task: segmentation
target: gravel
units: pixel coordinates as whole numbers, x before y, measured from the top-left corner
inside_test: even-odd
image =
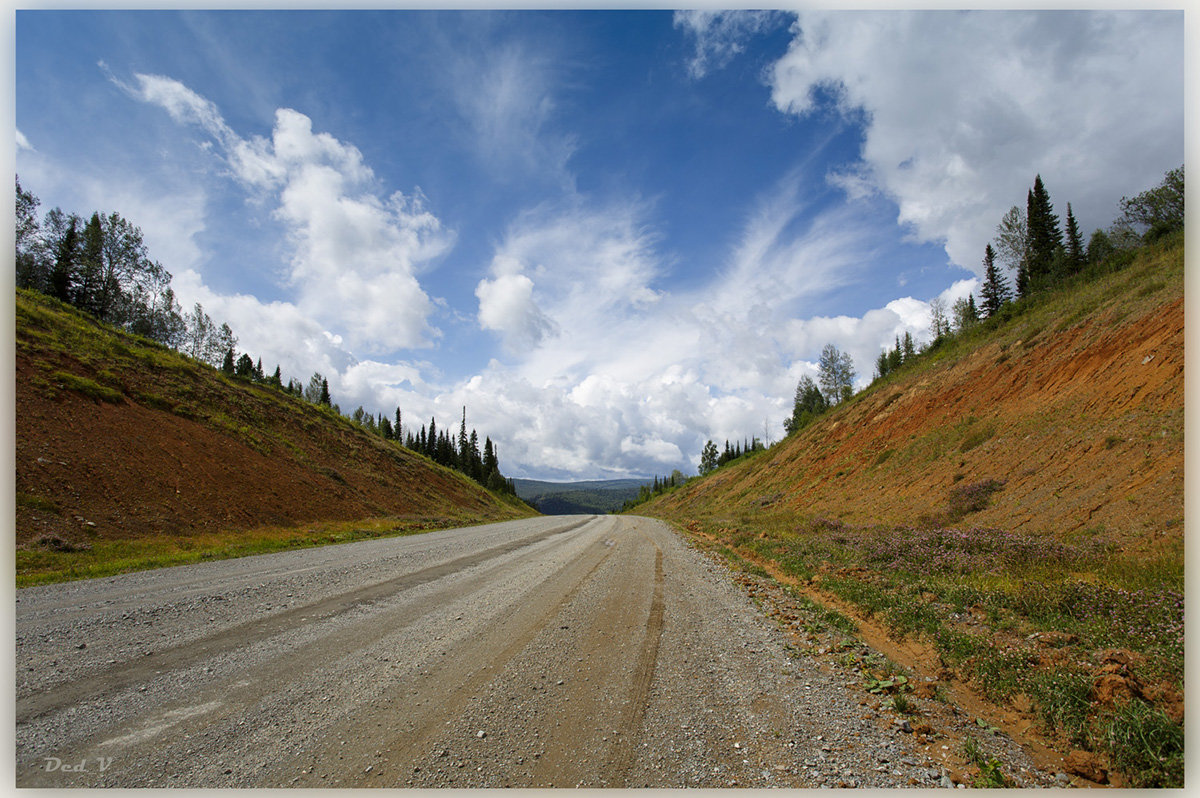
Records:
[[[638,517],[545,518],[283,553],[19,591],[17,597],[17,787],[347,787],[564,787],[835,787],[950,786],[965,779],[952,738],[914,734],[913,721],[873,704],[854,673],[799,651],[724,566],[695,550],[662,523]],[[1053,775],[1039,773],[1010,740],[989,741],[1017,785],[1054,784]]]

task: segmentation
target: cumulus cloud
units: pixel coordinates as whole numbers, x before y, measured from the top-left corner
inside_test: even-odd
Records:
[[[807,305],[855,279],[884,234],[846,205],[813,207],[804,197],[802,176],[792,173],[763,195],[728,254],[726,270],[686,290],[667,291],[657,285],[671,260],[645,221],[652,209],[644,204],[598,206],[582,202],[543,207],[518,217],[497,247],[487,276],[478,286],[480,326],[520,338],[524,346],[510,348],[510,363],[493,362],[466,385],[446,391],[435,401],[439,417],[464,403],[507,445],[507,456],[519,475],[597,478],[695,468],[705,439],[779,438],[798,379],[815,375],[820,348],[831,342],[854,357],[862,385],[869,381],[877,353],[907,331],[919,340],[928,339],[929,301],[907,297],[857,316],[804,316]],[[948,289],[947,297],[963,296],[975,284],[970,279]]]
[[[681,10],[674,13],[674,26],[684,30],[695,42],[695,52],[687,64],[689,75],[695,79],[703,78],[709,71],[722,69],[744,50],[745,42],[750,38],[778,24],[782,16],[779,12],[731,10],[718,11],[704,10]]]
[[[278,109],[271,138],[242,138],[227,125],[216,106],[178,81],[162,76],[137,74],[133,86],[115,81],[136,99],[163,107],[176,122],[198,125],[216,141],[232,175],[247,188],[276,198],[275,217],[286,225],[291,246],[288,286],[296,292],[295,305],[300,311],[345,338],[348,348],[370,354],[429,345],[439,332],[428,323],[435,306],[415,276],[421,267],[450,249],[455,239],[425,207],[419,188],[408,195],[398,192],[384,198],[378,193],[375,177],[357,148],[326,133],[315,133],[310,118],[292,109]]]
[[[17,150],[22,150],[35,151],[25,135],[18,129],[15,132]]]
[[[829,176],[853,197],[880,190],[898,204],[899,218],[922,241],[942,241],[952,262],[981,274],[981,253],[1006,209],[1022,203],[1035,175],[1040,173],[1061,215],[1069,201],[1084,230],[1105,226],[1116,216],[1118,198],[1157,184],[1164,172],[1183,162],[1183,12],[867,12],[805,11],[798,15],[789,51],[770,70],[771,99],[782,112],[804,116],[828,105],[866,124],[861,164]]]

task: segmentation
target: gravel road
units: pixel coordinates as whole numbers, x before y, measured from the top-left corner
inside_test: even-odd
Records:
[[[557,516],[253,557],[17,591],[16,613],[16,782],[18,787],[359,787],[413,787],[952,786],[944,751],[920,747],[892,714],[868,707],[861,685],[836,668],[796,654],[782,631],[719,566],[658,521],[635,517]]]

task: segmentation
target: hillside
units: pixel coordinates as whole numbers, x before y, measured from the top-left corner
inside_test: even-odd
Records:
[[[161,346],[122,333],[41,294],[16,291],[16,542],[19,550],[84,548],[101,541],[193,536],[203,533],[387,517],[399,524],[447,525],[501,520],[531,514],[528,507],[485,491],[473,482],[406,449],[368,433],[341,416],[267,387],[237,380]]]
[[[517,495],[545,514],[603,514],[620,510],[626,501],[636,498],[641,488],[649,483],[645,480],[630,479],[608,480],[597,480],[561,483],[524,479],[514,479]]]
[[[763,453],[741,459],[636,508],[634,512],[672,520],[699,545],[719,552],[741,568],[750,587],[764,595],[782,585],[787,599],[778,611],[804,653],[855,658],[849,630],[894,661],[897,672],[937,686],[937,690],[1044,755],[1046,763],[1084,782],[1166,787],[1183,783],[1184,264],[1182,235],[1143,248],[1127,267],[1039,295],[1009,319],[990,321],[906,365]],[[976,773],[984,786],[991,772],[980,762]]]

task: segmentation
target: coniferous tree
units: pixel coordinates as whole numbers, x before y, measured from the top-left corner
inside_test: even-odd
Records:
[[[916,355],[916,350],[915,343],[910,332],[906,331],[903,341],[903,361],[907,362]]]
[[[1029,232],[1029,278],[1031,287],[1043,284],[1053,276],[1053,265],[1056,251],[1063,243],[1058,216],[1054,214],[1049,195],[1039,175],[1035,177],[1035,182],[1027,197],[1027,220]]]
[[[985,248],[984,265],[985,269],[984,282],[981,288],[982,309],[985,317],[990,317],[999,311],[1003,304],[1009,300],[1009,290],[1005,278],[995,264],[995,252],[989,242]]]
[[[54,264],[50,274],[49,285],[49,295],[66,303],[71,303],[76,279],[77,263],[79,255],[78,234],[76,228],[77,217],[72,216],[67,219],[67,226],[56,246]]]
[[[428,432],[426,438],[426,445],[425,454],[432,459],[436,459],[437,449],[437,430],[435,418],[431,417],[431,421],[428,427]]]
[[[795,394],[792,416],[784,421],[785,434],[796,432],[806,426],[819,415],[828,409],[829,404],[824,394],[811,377],[806,375],[799,380]]]
[[[235,376],[235,368],[234,353],[232,348],[226,348],[222,363],[222,370],[227,376]]]
[[[270,384],[276,388],[282,388],[281,368],[278,364],[270,380]]]
[[[463,408],[462,419],[458,437],[457,456],[460,470],[466,472],[469,468],[469,442],[466,424],[466,408],[464,404]]]
[[[395,411],[395,418],[394,433],[396,441],[403,441],[403,435],[402,416],[400,408],[398,406]]]
[[[237,360],[234,369],[235,376],[246,379],[252,379],[254,376],[254,364],[249,355],[244,352]]]
[[[331,398],[327,379],[322,378],[319,400],[319,404],[327,407],[331,407]]]
[[[899,336],[897,335],[894,349],[887,353],[888,363],[888,372],[894,372],[903,364],[904,356]]]
[[[101,304],[103,273],[103,260],[104,238],[99,213],[95,212],[83,230],[83,239],[78,268],[78,279],[71,302],[78,308],[104,319]]]
[[[1082,237],[1070,203],[1067,203],[1067,211],[1065,237],[1066,262],[1068,274],[1076,274],[1081,271],[1086,261]]]

